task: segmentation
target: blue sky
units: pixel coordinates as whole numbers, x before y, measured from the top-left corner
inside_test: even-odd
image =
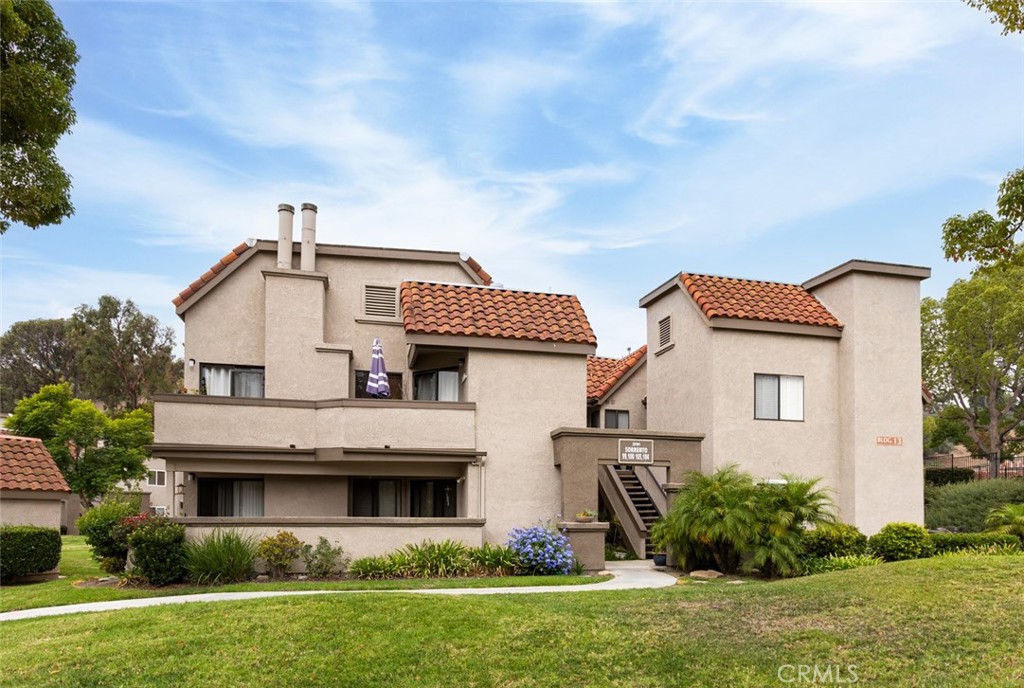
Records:
[[[182,332],[170,300],[225,252],[248,237],[274,238],[278,202],[319,204],[319,241],[454,250],[470,253],[506,287],[578,293],[598,334],[601,354],[618,356],[643,342],[644,317],[636,300],[680,270],[798,283],[852,257],[932,266],[923,293],[938,296],[969,268],[942,260],[941,224],[949,215],[994,207],[998,182],[1024,162],[1024,37],[1002,37],[984,14],[952,0],[945,2],[601,4],[54,3],[81,56],[74,99],[79,121],[58,152],[74,179],[75,216],[63,224],[33,231],[15,225],[0,241],[2,252],[2,329],[21,319],[63,316],[107,292],[133,301]]]

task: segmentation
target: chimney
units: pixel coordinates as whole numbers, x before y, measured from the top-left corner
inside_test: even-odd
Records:
[[[302,215],[302,236],[300,269],[304,271],[315,271],[316,237],[316,226],[317,206],[311,203],[303,203],[301,207]]]
[[[293,237],[294,207],[288,204],[283,203],[278,205],[279,221],[278,246],[277,253],[277,267],[280,269],[292,269]]]

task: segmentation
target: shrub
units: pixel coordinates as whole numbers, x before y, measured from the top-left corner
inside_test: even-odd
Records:
[[[1001,533],[1014,536],[1024,542],[1024,504],[1006,504],[1001,507],[991,510],[986,517],[985,522],[991,532]]]
[[[813,530],[805,531],[802,540],[804,556],[809,559],[816,558],[823,558],[831,556],[840,557],[866,554],[868,539],[859,529],[852,525],[841,523],[823,525]]]
[[[1001,542],[984,545],[944,551],[935,556],[941,557],[974,556],[1017,556],[1024,555],[1024,550],[1015,542],[1011,544]]]
[[[928,532],[920,525],[904,522],[894,522],[886,525],[876,534],[869,538],[869,546],[871,553],[887,561],[897,561],[929,557],[931,553],[931,545]]]
[[[128,552],[127,531],[119,526],[123,519],[137,515],[139,511],[137,502],[120,498],[109,498],[89,509],[77,520],[77,525],[86,542],[92,549],[92,556],[99,562],[102,569],[109,573],[118,573],[124,570]]]
[[[829,555],[822,557],[810,557],[803,562],[805,575],[812,575],[834,571],[846,570],[868,566],[878,565],[884,563],[883,559],[876,556],[860,553],[861,554]]]
[[[1024,478],[983,480],[968,483],[953,484],[935,488],[925,506],[925,524],[928,529],[948,528],[966,532],[981,532],[986,529],[985,520],[990,511],[1009,503],[1024,503]]]
[[[372,556],[357,559],[350,564],[349,571],[350,575],[356,578],[370,580],[389,578],[394,576],[390,566],[389,556]]]
[[[930,533],[931,544],[934,553],[938,554],[947,552],[983,548],[993,545],[1000,545],[1019,546],[1020,542],[1016,537],[1012,535],[993,533],[940,533]]]
[[[536,575],[570,574],[574,567],[574,559],[568,538],[562,533],[551,527],[539,525],[528,528],[516,528],[511,531],[506,545],[516,556],[523,572]]]
[[[965,483],[972,482],[975,477],[975,471],[971,468],[926,468],[924,472],[924,478],[926,483],[936,486],[959,483]]]
[[[61,554],[61,537],[58,529],[32,526],[19,526],[5,525],[0,528],[0,579],[7,579],[13,577],[47,572],[52,570],[58,566]]]
[[[260,541],[255,554],[266,562],[270,575],[274,577],[283,577],[289,570],[292,564],[303,552],[305,544],[301,541],[291,531],[279,531],[276,535],[266,537]]]
[[[236,531],[216,529],[195,542],[186,544],[186,566],[190,580],[199,584],[223,584],[246,580],[252,575],[258,542],[254,536],[241,534]]]
[[[428,540],[421,543],[407,545],[403,550],[408,559],[408,575],[412,577],[456,577],[465,575],[469,572],[471,564],[468,555],[468,547],[461,542],[449,540],[438,542]]]
[[[711,560],[721,572],[733,573],[743,564],[746,569],[757,569],[766,575],[793,574],[800,571],[799,555],[804,524],[818,525],[832,521],[832,503],[826,491],[817,487],[818,480],[804,480],[787,476],[785,484],[755,483],[752,476],[732,466],[727,466],[710,475],[693,472],[688,475],[670,512],[652,528],[652,543],[657,551],[670,544],[684,569],[691,569]]]
[[[317,578],[325,578],[338,571],[342,571],[346,568],[348,561],[341,546],[335,547],[324,537],[320,537],[318,543],[315,548],[308,544],[304,546],[302,555],[308,575]]]
[[[468,557],[471,564],[477,572],[485,575],[504,576],[515,575],[519,567],[519,560],[516,554],[511,548],[500,545],[486,543],[480,547],[469,550]]]
[[[148,518],[132,531],[128,538],[134,567],[133,572],[136,572],[152,585],[161,586],[179,582],[185,578],[187,572],[185,562],[185,526],[173,523],[164,517]]]

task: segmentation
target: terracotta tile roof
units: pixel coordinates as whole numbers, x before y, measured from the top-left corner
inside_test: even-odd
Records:
[[[407,281],[401,285],[402,316],[407,333],[477,336],[548,342],[557,342],[595,345],[596,338],[578,298],[572,295],[561,295],[429,282]]]
[[[598,400],[606,394],[632,369],[645,357],[648,346],[644,345],[620,359],[594,356],[588,356],[587,363],[587,394],[588,400]]]
[[[491,275],[485,271],[477,261],[471,257],[467,257],[465,261],[468,266],[480,277],[484,285],[490,286],[493,281]]]
[[[68,485],[41,439],[0,434],[0,489],[9,490],[55,491],[70,492]]]
[[[243,242],[237,246],[230,252],[223,257],[206,272],[182,291],[172,301],[173,305],[178,306],[187,300],[196,293],[204,286],[211,281],[223,270],[251,248],[247,242]]]
[[[683,286],[708,318],[723,317],[772,322],[828,327],[842,329],[843,325],[819,300],[803,287],[798,285],[682,273],[679,278]]]

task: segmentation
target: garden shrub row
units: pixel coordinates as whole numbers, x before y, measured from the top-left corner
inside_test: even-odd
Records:
[[[953,551],[986,549],[991,546],[1005,546],[1009,548],[1020,547],[1021,541],[1015,535],[992,533],[939,533],[930,533],[930,539],[934,553],[938,554]]]
[[[924,478],[926,483],[935,486],[941,486],[949,484],[972,482],[975,478],[975,471],[971,468],[955,468],[926,468],[924,472]]]
[[[15,577],[48,572],[56,568],[60,560],[62,543],[60,533],[57,528],[5,525],[0,528],[0,579],[7,580]]]
[[[540,525],[512,530],[506,546],[487,544],[474,549],[460,542],[448,540],[438,542],[428,541],[409,545],[382,556],[365,557],[352,562],[349,573],[359,579],[374,579],[437,577],[457,577],[473,575],[503,576],[510,575],[563,575],[583,571],[574,557],[567,536],[552,527]]]
[[[925,517],[925,526],[930,529],[944,528],[964,532],[981,532],[987,529],[985,520],[991,510],[1007,504],[1024,504],[1024,478],[1011,478],[994,480],[981,480],[968,483],[952,484],[926,490]]]

